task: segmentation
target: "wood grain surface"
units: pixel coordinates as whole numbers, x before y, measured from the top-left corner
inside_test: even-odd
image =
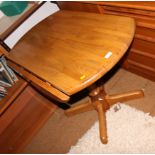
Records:
[[[96,4],[114,6],[122,7],[131,8],[142,10],[155,10],[155,3],[152,1],[116,1],[118,2],[113,1],[109,2],[107,1],[103,2],[99,1],[100,2],[94,2],[88,1],[83,3],[89,3]]]
[[[121,58],[124,54],[128,48],[133,38],[135,29],[135,24],[133,19],[129,17],[124,17],[109,15],[103,15],[92,13],[87,13],[67,11],[60,11],[47,18],[28,32],[17,44],[14,48],[9,54],[8,58],[25,68],[42,79],[50,83],[54,87],[68,95],[71,95],[85,88],[93,83],[109,71]],[[110,52],[113,54],[109,58],[105,58],[106,54]]]
[[[0,102],[0,117],[10,105],[15,99],[16,98],[17,98],[19,94],[24,90],[22,89],[25,89],[28,84],[27,82],[18,76],[18,80],[17,83],[16,83],[11,87],[7,88],[7,93],[8,93]]]
[[[0,121],[1,126],[0,131],[0,153],[19,153],[28,143],[44,124],[47,120],[55,111],[57,107],[57,106],[42,96],[32,88],[28,86],[15,101],[14,101],[9,110],[7,110],[5,114],[1,116]]]

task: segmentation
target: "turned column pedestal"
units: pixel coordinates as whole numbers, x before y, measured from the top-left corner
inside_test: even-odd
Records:
[[[104,87],[102,86],[98,87],[94,84],[88,88],[90,92],[89,94],[91,101],[92,102],[90,102],[75,106],[65,111],[65,114],[68,116],[72,116],[76,114],[92,110],[96,110],[98,113],[99,124],[100,138],[102,143],[106,144],[108,141],[107,135],[106,120],[106,116],[105,114],[108,109],[113,105],[116,103],[120,102],[124,102],[129,100],[139,98],[144,96],[144,92],[141,90],[137,90],[124,93],[111,95],[107,95],[104,90]]]

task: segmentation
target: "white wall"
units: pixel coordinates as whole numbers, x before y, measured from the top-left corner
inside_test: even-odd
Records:
[[[23,23],[10,35],[3,41],[11,48],[13,48],[13,47],[24,34],[28,31],[34,26],[41,21],[50,15],[58,11],[59,9],[57,5],[50,2],[47,2],[45,3],[33,14]]]

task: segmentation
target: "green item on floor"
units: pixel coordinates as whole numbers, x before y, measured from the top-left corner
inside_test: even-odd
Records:
[[[4,2],[0,3],[0,10],[7,16],[14,16],[20,14],[25,10],[28,5],[28,1],[2,1]]]

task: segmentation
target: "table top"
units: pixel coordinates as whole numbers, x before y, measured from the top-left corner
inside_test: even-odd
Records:
[[[76,12],[68,11],[60,11],[52,15],[47,18],[30,30],[16,45],[9,54],[9,58],[35,75],[43,80],[48,82],[54,87],[68,95],[71,95],[87,87],[103,76],[105,74],[119,61],[124,54],[128,48],[133,38],[135,29],[135,25],[134,20],[128,17],[115,16],[111,15],[103,15],[91,13]]]

